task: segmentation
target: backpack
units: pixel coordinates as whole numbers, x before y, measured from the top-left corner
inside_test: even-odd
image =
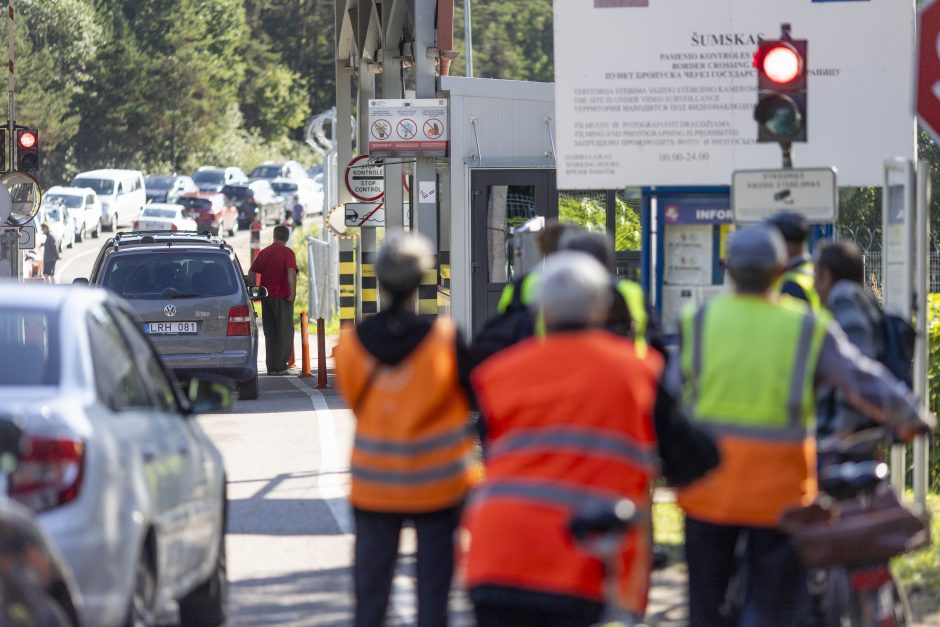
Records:
[[[913,362],[915,350],[916,331],[909,321],[898,315],[880,310],[881,318],[876,329],[880,336],[881,346],[877,358],[893,375],[909,387],[913,386]]]
[[[471,369],[476,367],[488,358],[502,350],[534,334],[534,319],[529,308],[522,300],[522,280],[515,281],[512,300],[504,312],[496,315],[489,319],[484,326],[474,338],[469,348],[470,355]]]

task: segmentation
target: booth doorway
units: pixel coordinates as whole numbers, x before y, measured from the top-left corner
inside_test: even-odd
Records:
[[[509,251],[511,229],[537,216],[553,219],[558,217],[556,178],[555,169],[472,169],[471,174],[471,201],[472,309],[474,332],[480,329],[488,318],[496,312],[500,295],[506,283],[513,279]]]

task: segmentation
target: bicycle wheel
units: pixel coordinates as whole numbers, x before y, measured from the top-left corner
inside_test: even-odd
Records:
[[[853,625],[860,627],[907,627],[910,623],[910,612],[906,597],[898,587],[894,579],[890,578],[884,583],[876,588],[857,590],[853,590]]]
[[[825,584],[820,605],[821,613],[821,624],[825,627],[854,627],[852,606],[853,592],[850,580],[845,569],[836,567],[825,572]]]

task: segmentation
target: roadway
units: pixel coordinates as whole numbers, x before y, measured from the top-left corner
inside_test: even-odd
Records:
[[[237,401],[229,413],[200,416],[200,424],[224,455],[228,477],[229,517],[227,543],[230,590],[230,625],[247,626],[268,625],[340,627],[350,624],[352,613],[352,573],[353,526],[346,496],[349,482],[348,463],[355,423],[333,387],[320,391],[313,388],[313,380],[291,376],[271,377],[261,374],[261,397],[254,401]],[[394,583],[389,626],[414,625],[415,592],[414,579],[414,534],[407,529],[402,540],[402,556]],[[65,250],[57,268],[56,282],[67,283],[78,277],[88,277],[100,247],[110,234],[103,234],[100,240],[89,239]],[[658,576],[652,611],[660,616],[682,614],[682,579],[672,573]],[[459,627],[473,625],[466,597],[458,591],[452,600],[452,626]],[[249,235],[244,231],[229,239],[246,270],[249,262]],[[270,242],[271,228],[263,231],[263,243]],[[665,626],[678,623],[660,620],[651,623]]]

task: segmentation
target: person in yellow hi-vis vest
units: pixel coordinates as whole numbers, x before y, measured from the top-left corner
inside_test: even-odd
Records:
[[[690,626],[695,627],[754,625],[766,627],[799,625],[806,584],[802,565],[787,536],[777,529],[780,516],[787,509],[811,502],[817,496],[816,445],[813,432],[817,389],[823,385],[841,390],[846,401],[877,421],[890,424],[903,440],[929,429],[933,417],[920,415],[919,404],[911,391],[880,364],[863,356],[825,312],[815,312],[798,299],[778,297],[772,288],[785,269],[785,247],[779,232],[766,224],[737,231],[730,237],[725,264],[735,284],[735,293],[719,296],[696,310],[687,311],[682,319],[680,361],[685,401],[694,422],[717,438],[722,460],[717,469],[678,493],[678,502],[686,513],[686,552],[689,574]],[[724,614],[729,582],[738,560],[735,550],[743,536],[745,540],[745,600],[741,616]]]
[[[429,241],[417,235],[390,236],[377,257],[376,275],[383,292],[383,311],[357,325],[344,327],[335,354],[338,388],[357,419],[351,463],[351,500],[356,526],[354,577],[356,602],[355,627],[380,627],[384,624],[398,550],[400,530],[406,521],[413,521],[417,534],[418,627],[439,627],[447,625],[447,602],[454,565],[454,536],[467,492],[474,480],[473,440],[467,424],[470,405],[462,366],[467,352],[452,321],[442,318],[431,320],[415,314],[415,296],[422,277],[434,264]]]
[[[804,216],[798,213],[784,211],[771,216],[767,222],[778,230],[785,240],[788,260],[786,270],[775,286],[776,291],[807,302],[813,310],[818,312],[822,307],[822,302],[815,285],[815,268],[807,249],[807,241],[809,234],[809,226]]]

